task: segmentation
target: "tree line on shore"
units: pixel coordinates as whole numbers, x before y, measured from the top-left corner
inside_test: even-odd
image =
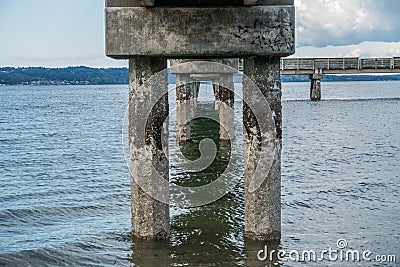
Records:
[[[8,67],[0,68],[0,84],[9,85],[18,85],[63,84],[126,84],[128,83],[128,68],[92,68],[81,66],[79,67],[55,68],[34,67],[18,68]]]
[[[90,85],[113,84],[128,84],[129,80],[129,72],[127,68],[92,68],[82,66],[78,67],[56,68],[34,67],[19,68],[9,67],[0,68],[0,85],[66,85],[73,84]],[[324,82],[335,81],[372,81],[393,80],[400,81],[400,75],[397,75],[325,75]],[[309,79],[308,75],[282,75],[282,82],[309,82]],[[175,75],[169,75],[169,83],[173,85],[176,81]],[[241,76],[235,76],[235,82],[241,82]]]

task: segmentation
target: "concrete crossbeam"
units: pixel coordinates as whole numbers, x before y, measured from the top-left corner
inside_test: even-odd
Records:
[[[156,7],[151,9],[139,7],[118,8],[114,7],[106,7],[106,55],[115,58],[128,58],[134,56],[148,56],[170,58],[231,58],[249,56],[285,56],[295,53],[295,6],[257,6],[255,7],[186,8],[176,8]]]
[[[183,59],[179,60],[175,59],[176,60],[170,60],[171,70],[171,74],[183,74],[200,75],[197,77],[208,76],[212,76],[222,74],[239,74],[239,71],[237,70],[238,64],[238,59],[217,59],[203,60]],[[214,62],[218,63],[220,64],[215,64]]]
[[[154,6],[154,0],[106,0],[106,7],[145,7]]]
[[[294,0],[221,0],[217,1],[213,0],[106,0],[106,7],[136,7],[145,6],[149,7],[156,6],[240,6],[244,5],[246,6],[261,5],[269,6],[278,5],[294,5]]]
[[[294,0],[244,0],[244,5],[248,6],[259,5],[269,6],[280,5],[294,5]]]
[[[199,81],[209,81],[218,80],[220,75],[216,74],[191,74],[190,76],[191,78],[196,80]]]

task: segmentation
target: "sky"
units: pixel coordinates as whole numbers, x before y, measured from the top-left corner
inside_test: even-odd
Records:
[[[127,61],[110,59],[104,55],[104,0],[0,0],[0,66],[34,66],[55,67],[76,66],[83,65],[93,67],[124,67],[128,65]],[[296,10],[296,52],[295,57],[385,57],[400,56],[400,0],[295,0]]]

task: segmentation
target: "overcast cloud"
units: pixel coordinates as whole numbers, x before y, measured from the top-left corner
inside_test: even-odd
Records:
[[[75,65],[83,65],[99,67],[127,66],[127,62],[110,59],[104,55],[104,0],[0,0],[0,66],[44,66],[53,67]],[[308,57],[333,57],[338,56],[383,57],[400,56],[400,0],[295,0],[297,8],[297,47],[295,56]]]
[[[297,12],[297,47],[310,46],[319,47],[323,47],[331,45],[335,46],[352,45],[364,42],[400,42],[400,0],[296,0]]]

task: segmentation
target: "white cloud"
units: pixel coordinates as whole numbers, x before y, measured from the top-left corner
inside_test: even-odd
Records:
[[[297,48],[296,53],[293,57],[389,57],[400,56],[400,42],[363,42],[356,45],[334,46],[321,47],[321,48],[316,47],[308,46]]]
[[[84,0],[56,1],[48,0],[34,1],[30,0],[8,1],[0,0],[0,36],[5,37],[1,40],[0,45],[4,53],[0,55],[1,65],[19,66],[38,65],[58,66],[73,65],[106,66],[126,66],[128,62],[109,59],[104,56],[104,2],[97,0]],[[400,29],[400,0],[294,0],[297,7],[297,55],[314,57],[354,56],[386,56],[399,55]],[[395,42],[388,44],[384,42]]]
[[[372,0],[296,0],[295,4],[297,8],[297,43],[299,47],[304,46],[317,46],[321,47],[329,45],[341,45],[356,44],[365,41],[400,41],[400,36],[398,28],[400,24],[399,16],[390,9],[397,8],[400,12],[400,1],[384,0],[380,1]]]

